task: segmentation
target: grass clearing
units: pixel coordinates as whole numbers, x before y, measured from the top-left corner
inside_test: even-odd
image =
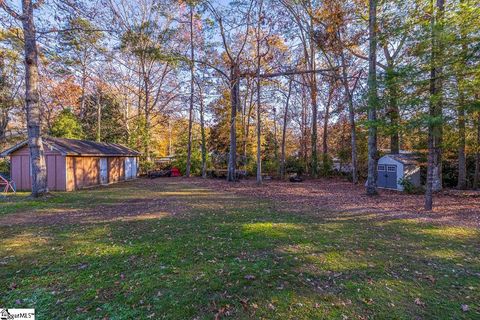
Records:
[[[42,201],[30,200],[21,195],[1,201],[0,250],[0,305],[10,307],[35,307],[39,319],[67,318],[84,319],[95,318],[126,319],[137,318],[168,319],[257,318],[280,319],[415,319],[474,319],[480,317],[480,237],[477,229],[430,225],[410,219],[376,222],[360,216],[347,217],[339,213],[337,218],[278,211],[271,200],[258,200],[190,185],[184,180],[160,179],[153,182],[142,180],[131,183],[72,193],[59,194]],[[20,214],[47,215],[48,219],[59,219],[53,223],[43,219],[39,224],[24,222],[8,226],[4,223]],[[100,219],[84,221],[83,217],[72,220],[68,218],[72,209],[96,214]],[[468,305],[468,311],[462,311],[462,305]]]

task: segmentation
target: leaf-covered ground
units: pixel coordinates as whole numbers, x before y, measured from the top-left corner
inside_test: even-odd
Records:
[[[474,226],[429,223],[408,215],[389,215],[379,218],[380,212],[319,205],[314,201],[300,201],[301,193],[288,201],[277,196],[288,188],[288,184],[246,188],[247,183],[230,188],[220,181],[185,180],[173,178],[130,182],[104,188],[54,195],[46,199],[32,201],[21,194],[0,200],[0,307],[35,307],[38,319],[230,319],[480,319],[480,231]]]

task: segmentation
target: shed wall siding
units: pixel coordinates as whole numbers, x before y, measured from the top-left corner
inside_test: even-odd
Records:
[[[109,182],[109,183],[113,183],[126,180],[125,179],[125,169],[124,167],[125,157],[109,157],[108,160]]]
[[[100,184],[99,183],[99,157],[81,157],[67,156],[67,175],[67,191],[70,191]]]
[[[31,179],[30,156],[28,146],[25,146],[20,149],[12,153],[10,157],[11,161],[11,179],[16,182],[17,189],[27,191],[31,190]],[[49,190],[56,191],[65,191],[66,182],[65,179],[65,158],[57,151],[46,147],[45,152],[47,171],[47,183]]]

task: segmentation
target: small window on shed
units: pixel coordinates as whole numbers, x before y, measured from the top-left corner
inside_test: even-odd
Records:
[[[387,165],[387,171],[390,172],[395,172],[396,170],[396,166],[389,165],[388,167]]]
[[[385,165],[378,165],[378,166],[377,170],[380,171],[385,171]]]

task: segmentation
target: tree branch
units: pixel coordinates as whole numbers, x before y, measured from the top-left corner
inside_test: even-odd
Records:
[[[23,15],[21,15],[14,10],[6,4],[5,0],[0,0],[0,6],[4,11],[15,19],[20,20],[24,19],[23,18]]]

